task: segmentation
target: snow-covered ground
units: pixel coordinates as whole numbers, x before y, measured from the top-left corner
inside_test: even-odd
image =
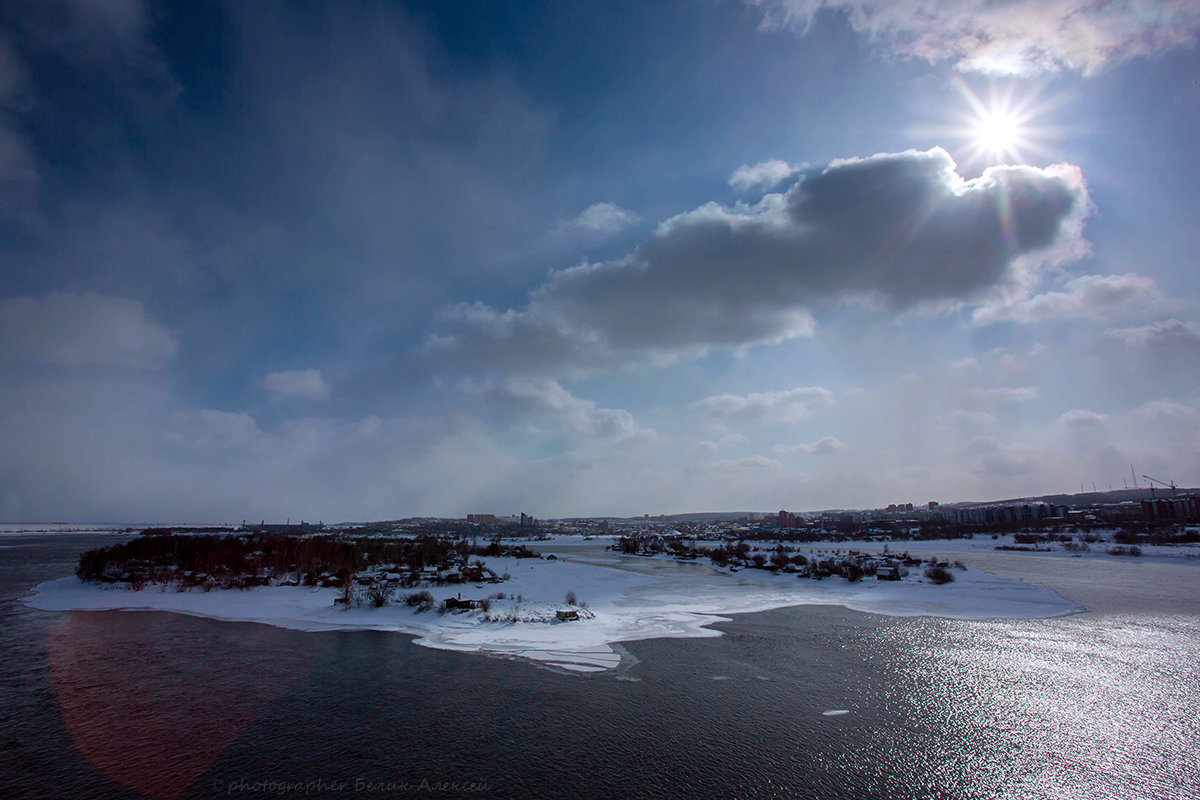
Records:
[[[119,585],[84,584],[73,576],[43,583],[24,601],[31,607],[50,611],[127,609],[168,611],[222,620],[257,622],[306,631],[362,629],[395,631],[415,635],[417,644],[435,648],[526,658],[568,670],[597,671],[617,667],[621,657],[613,645],[618,642],[663,637],[701,637],[721,635],[707,626],[736,614],[804,604],[841,605],[860,611],[899,616],[934,616],[959,619],[1038,618],[1065,615],[1085,610],[1048,589],[977,570],[952,570],[956,581],[941,586],[923,580],[917,567],[901,582],[867,579],[852,584],[837,576],[818,581],[757,570],[719,571],[702,562],[679,563],[665,557],[645,558],[602,552],[599,540],[592,551],[559,551],[560,560],[489,558],[486,563],[498,573],[510,573],[511,579],[499,584],[468,584],[428,588],[437,601],[450,597],[482,599],[503,591],[507,598],[493,601],[490,611],[457,613],[417,612],[404,604],[346,609],[333,606],[340,590],[291,587],[179,592],[157,586],[134,592]],[[563,598],[572,591],[594,617],[570,622],[557,621],[555,610],[568,608]]]
[[[1071,551],[1064,549],[1061,543],[1041,542],[1035,545],[1015,544],[1013,534],[999,535],[996,540],[989,535],[978,535],[972,538],[880,542],[860,540],[837,542],[798,543],[786,542],[806,553],[810,550],[828,551],[833,549],[880,553],[886,546],[891,553],[897,554],[907,551],[915,555],[933,552],[944,553],[1008,552],[1036,556],[1077,557],[1111,559],[1138,558],[1126,555],[1109,555],[1107,549],[1123,546],[1111,540],[1115,530],[1098,529],[1093,532],[1103,537],[1104,541],[1089,543],[1087,551]],[[1175,563],[1186,562],[1200,564],[1200,544],[1161,545],[1138,544],[1143,559]],[[775,545],[773,541],[759,543],[762,548],[769,549]],[[997,550],[997,546],[1025,548],[1021,550]],[[1077,535],[1076,542],[1083,542]]]

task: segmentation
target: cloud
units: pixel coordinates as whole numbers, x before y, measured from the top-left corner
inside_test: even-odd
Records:
[[[1008,387],[972,388],[968,393],[968,397],[977,403],[987,406],[999,404],[1010,404],[1030,401],[1038,397],[1039,391],[1037,387],[1029,386],[1022,387]]]
[[[0,220],[29,220],[41,179],[28,136],[18,120],[20,107],[27,103],[29,92],[28,70],[10,43],[0,36]]]
[[[51,292],[40,296],[25,296],[0,299],[0,361],[53,364],[63,366],[103,365],[135,369],[158,369],[176,355],[178,344],[176,337],[135,300],[92,293]]]
[[[713,202],[665,221],[627,257],[553,272],[522,307],[500,311],[480,303],[455,305],[443,311],[440,321],[445,328],[428,339],[427,352],[460,362],[510,370],[555,371],[644,363],[661,364],[700,356],[717,347],[738,349],[812,334],[815,325],[810,306],[846,297],[871,297],[878,306],[903,309],[929,303],[963,302],[1013,277],[1016,262],[1078,253],[1087,195],[1079,169],[1070,165],[993,167],[971,181],[958,175],[954,161],[940,148],[834,161],[824,169],[802,175],[785,194],[769,194],[756,204],[727,207]]]
[[[1192,0],[1115,0],[1106,3],[1095,0],[958,0],[931,3],[926,0],[745,0],[763,12],[763,28],[790,28],[807,32],[820,10],[842,13],[855,31],[867,35],[872,43],[897,56],[936,62],[950,61],[962,71],[1023,75],[1067,69],[1093,75],[1107,65],[1142,56],[1151,56],[1195,43],[1200,32],[1200,7]]]
[[[747,419],[772,423],[796,423],[810,418],[814,412],[814,406],[827,406],[833,403],[833,394],[823,387],[803,387],[795,389],[742,395],[726,394],[710,396],[694,402],[692,406],[713,419]]]
[[[252,416],[243,412],[228,412],[210,409],[202,409],[197,411],[179,412],[173,415],[163,432],[163,439],[168,445],[191,450],[216,450],[255,449],[265,445],[266,437]]]
[[[774,469],[782,466],[779,461],[760,455],[755,455],[737,459],[709,462],[703,465],[705,469],[713,471],[734,471]]]
[[[1146,403],[1130,412],[1129,417],[1140,422],[1164,427],[1169,432],[1190,431],[1193,439],[1200,430],[1200,410],[1193,406],[1164,398]]]
[[[969,468],[976,474],[987,479],[997,479],[1012,478],[1035,473],[1039,465],[1037,452],[1028,445],[1017,443],[1003,443],[992,437],[976,437],[967,443],[962,452],[967,461]]]
[[[19,26],[21,39],[28,49],[63,59],[76,66],[106,72],[108,77],[132,85],[140,82],[142,90],[148,88],[173,93],[177,87],[166,61],[151,41],[153,18],[145,0],[16,0],[21,9]]]
[[[612,234],[624,228],[638,220],[638,215],[611,202],[599,202],[590,206],[573,219],[563,223],[563,228],[581,230],[604,234]]]
[[[577,397],[557,382],[549,379],[514,378],[498,382],[491,380],[476,382],[465,379],[459,383],[460,389],[483,400],[492,410],[514,415],[527,415],[554,419],[564,424],[573,435],[588,439],[622,441],[651,432],[637,424],[632,414],[622,409],[600,408],[594,402]]]
[[[948,414],[949,419],[965,428],[980,428],[995,424],[999,421],[996,416],[990,412],[973,410],[957,409]]]
[[[743,165],[734,171],[728,182],[734,188],[744,192],[752,188],[769,189],[796,173],[796,169],[783,160],[773,159],[752,165]]]
[[[846,450],[845,445],[838,439],[834,437],[825,437],[815,442],[798,444],[793,446],[778,444],[773,447],[773,452],[804,455],[817,455],[822,456],[835,454]]]
[[[1083,409],[1075,409],[1066,412],[1060,416],[1059,423],[1070,428],[1096,428],[1104,425],[1108,418],[1105,414]]]
[[[706,453],[715,453],[724,448],[732,445],[744,443],[750,440],[747,436],[737,433],[729,433],[712,440],[703,440],[695,442],[691,447],[693,450]]]
[[[150,17],[144,0],[13,0],[0,15],[0,223],[9,222],[30,230],[44,229],[46,223],[41,217],[43,197],[42,180],[45,165],[39,165],[28,131],[51,125],[64,128],[61,115],[55,113],[48,124],[46,114],[52,103],[38,92],[34,73],[53,63],[55,70],[67,65],[91,79],[102,78],[124,95],[157,104],[168,103],[178,94],[178,84],[167,63],[149,40]]]
[[[331,387],[322,377],[319,371],[314,369],[276,372],[268,375],[262,383],[265,388],[281,397],[302,398],[317,400],[328,399],[331,393]]]
[[[1106,335],[1119,339],[1128,346],[1171,352],[1184,352],[1200,350],[1200,324],[1185,322],[1175,319],[1170,319],[1138,327],[1118,328],[1108,330]]]
[[[975,309],[971,318],[975,325],[987,325],[1005,321],[1028,322],[1055,319],[1108,317],[1120,313],[1139,313],[1155,307],[1161,307],[1163,300],[1153,279],[1140,275],[1131,273],[1123,275],[1083,275],[1067,281],[1063,291],[1045,293],[1032,296],[1000,299]]]

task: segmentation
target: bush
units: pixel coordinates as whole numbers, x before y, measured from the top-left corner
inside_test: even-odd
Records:
[[[944,584],[954,581],[954,576],[943,566],[939,564],[935,564],[926,567],[924,571],[925,577],[935,584]]]
[[[405,604],[411,607],[415,607],[418,613],[430,610],[434,605],[434,599],[430,592],[423,590],[422,591],[409,594],[405,596],[404,600]]]
[[[855,582],[861,580],[863,573],[862,569],[858,565],[848,561],[843,568],[843,576],[850,582]]]
[[[577,606],[577,597],[574,591],[568,591],[565,597],[565,601],[568,605],[573,606]]]
[[[367,590],[367,599],[372,607],[379,608],[388,604],[393,598],[393,590],[384,584],[376,583],[370,586]]]

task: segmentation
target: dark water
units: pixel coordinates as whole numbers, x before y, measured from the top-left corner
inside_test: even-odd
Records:
[[[614,674],[568,675],[513,661],[420,648],[404,635],[371,632],[305,633],[146,612],[49,613],[30,610],[15,601],[39,581],[69,573],[80,551],[114,539],[95,535],[0,537],[0,798],[418,797],[679,798],[1192,798],[1200,796],[1200,574],[1194,566],[1056,560],[990,554],[966,558],[975,566],[1030,575],[1093,610],[1087,614],[1045,621],[969,622],[878,617],[831,607],[805,607],[739,616],[719,638],[628,642],[629,665]]]

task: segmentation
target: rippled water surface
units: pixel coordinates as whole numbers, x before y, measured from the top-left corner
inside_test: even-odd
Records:
[[[887,618],[830,607],[803,607],[739,616],[720,638],[631,642],[622,669],[599,675],[564,674],[518,662],[416,647],[403,635],[369,632],[308,633],[145,612],[51,613],[29,610],[16,601],[38,582],[70,573],[79,552],[114,539],[96,534],[45,534],[0,540],[0,797],[469,797],[1194,798],[1200,794],[1200,566],[984,554],[965,558],[973,566],[1029,577],[1090,608],[1089,613],[1051,620],[979,622]]]

